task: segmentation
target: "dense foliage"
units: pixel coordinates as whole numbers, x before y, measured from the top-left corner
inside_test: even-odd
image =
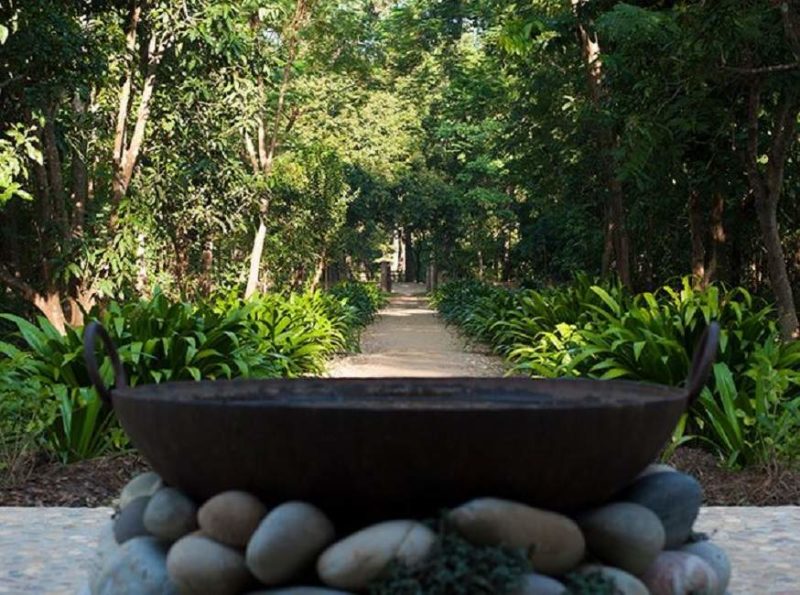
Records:
[[[321,373],[329,356],[357,347],[358,332],[374,315],[383,298],[373,287],[349,282],[328,292],[310,292],[290,295],[270,294],[244,301],[234,295],[192,303],[174,302],[159,292],[150,300],[120,304],[112,302],[103,309],[90,312],[89,319],[97,319],[107,328],[118,350],[131,386],[169,381],[238,378],[292,377]],[[7,449],[29,438],[65,461],[90,457],[126,445],[126,439],[90,384],[84,361],[82,328],[69,328],[63,336],[42,316],[34,323],[13,315],[1,315],[15,324],[17,331],[0,343],[0,440]],[[109,360],[100,367],[104,379],[109,386],[114,382]]]
[[[17,317],[0,319],[0,330],[18,330],[0,363],[0,385],[19,397],[2,401],[20,422],[56,427],[46,441],[62,452],[101,451],[94,429],[105,420],[86,389],[77,348],[86,316],[104,316],[125,351],[132,375],[142,380],[312,373],[330,351],[354,346],[369,314],[338,310],[333,301],[375,302],[355,285],[343,285],[325,296],[310,293],[345,279],[374,280],[380,260],[392,260],[405,281],[474,278],[525,287],[564,285],[561,289],[510,291],[475,285],[452,286],[439,298],[443,312],[507,357],[516,370],[531,374],[639,378],[676,385],[685,377],[691,346],[710,317],[720,318],[726,333],[722,357],[687,429],[736,465],[796,451],[797,350],[800,249],[797,122],[800,108],[800,0],[632,1],[365,0],[7,0],[0,4],[0,306]],[[605,281],[568,283],[578,270]],[[37,407],[43,393],[53,406],[45,416]],[[661,286],[690,273],[678,291]]]
[[[735,466],[767,462],[777,457],[797,458],[800,454],[800,342],[782,343],[771,307],[741,288],[731,290],[714,285],[701,292],[693,289],[689,278],[684,278],[678,289],[668,285],[654,291],[634,295],[617,284],[595,284],[587,276],[580,276],[567,286],[542,290],[511,290],[470,281],[445,284],[433,298],[445,320],[459,325],[469,335],[488,344],[508,361],[511,372],[541,377],[586,376],[604,379],[622,378],[678,386],[687,379],[693,349],[710,320],[718,320],[722,327],[720,348],[709,387],[703,391],[688,420],[678,425],[673,446],[693,438]]]
[[[179,0],[71,2],[12,0],[0,8],[0,221],[2,244],[0,275],[10,309],[29,315],[38,309],[59,329],[82,323],[83,313],[99,302],[149,297],[157,286],[174,299],[200,298],[216,290],[244,292],[312,288],[346,277],[373,277],[379,258],[398,258],[406,280],[423,280],[433,262],[442,274],[528,282],[567,281],[576,270],[619,277],[632,290],[652,290],[671,278],[691,272],[697,287],[719,280],[771,299],[784,338],[797,333],[795,289],[800,277],[796,124],[800,105],[800,9],[796,0],[699,2],[548,0],[513,3],[491,0],[378,2],[374,0]]]

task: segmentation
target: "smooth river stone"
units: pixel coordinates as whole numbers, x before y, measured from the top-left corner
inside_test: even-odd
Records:
[[[317,571],[324,584],[337,588],[357,590],[365,588],[369,582],[378,577],[390,562],[396,560],[408,566],[413,566],[421,562],[428,556],[436,542],[436,535],[424,525],[410,520],[399,520],[380,523],[363,529],[332,545],[322,553],[317,563]]]
[[[713,569],[702,558],[685,552],[673,551],[667,551],[661,553],[651,566],[641,578],[650,591],[651,595],[680,595],[711,594],[719,592],[718,586],[719,582]]]
[[[149,534],[143,522],[144,512],[150,500],[150,496],[143,496],[133,500],[117,514],[113,521],[113,531],[117,543],[122,544],[135,537],[148,536]]]
[[[731,563],[725,551],[711,541],[699,541],[699,542],[688,544],[682,547],[680,551],[697,556],[705,561],[714,571],[718,581],[718,586],[717,591],[708,595],[723,595],[726,591],[730,581],[731,573]]]
[[[189,593],[193,595],[232,595],[240,592],[249,583],[250,575],[245,564],[243,555],[232,548],[201,535],[189,535],[179,540],[170,548],[167,558],[167,568],[170,578],[178,587],[182,593]]]
[[[609,579],[613,580],[616,588],[615,595],[650,595],[650,592],[643,582],[636,577],[618,568],[596,564],[587,564],[579,567],[576,572],[580,574],[598,574]]]
[[[516,502],[491,498],[483,498],[470,501],[451,511],[448,518],[462,536],[476,545],[503,545],[514,548],[526,548],[533,570],[550,575],[564,574],[577,566],[583,558],[585,550],[584,538],[577,524],[563,515],[535,508]]]
[[[262,590],[249,592],[247,595],[352,595],[351,593],[343,591],[317,587],[303,586],[298,586],[296,587],[289,587],[283,588]]]
[[[178,591],[176,587],[170,580],[167,572],[166,561],[166,547],[154,537],[137,537],[127,541],[117,549],[107,561],[99,576],[92,586],[92,594],[97,595],[177,595]]]
[[[121,546],[117,542],[114,535],[113,526],[113,521],[109,520],[101,529],[96,547],[92,559],[89,564],[89,584],[91,593],[97,591],[97,582],[108,561],[118,550]]]
[[[138,475],[131,479],[123,488],[120,494],[118,507],[122,510],[135,499],[141,497],[151,496],[164,485],[160,476],[154,472],[150,471]]]
[[[568,592],[564,584],[550,577],[531,573],[524,575],[516,589],[511,592],[511,595],[564,595]]]
[[[617,502],[593,510],[579,518],[578,522],[586,541],[587,549],[599,559],[607,565],[617,567],[634,575],[639,575],[646,571],[665,546],[665,531],[660,519],[649,508],[630,502]]]
[[[174,541],[193,531],[197,528],[197,508],[193,501],[180,491],[174,488],[165,487],[157,491],[151,498],[144,511],[143,522],[146,529],[152,534],[165,540]]]
[[[698,515],[702,500],[702,487],[692,476],[677,472],[660,472],[638,479],[614,500],[633,502],[649,508],[658,516],[664,526],[666,538],[665,547],[671,549],[683,545],[691,533],[693,525]]]
[[[265,585],[275,585],[287,581],[312,562],[320,551],[333,541],[335,533],[333,524],[318,508],[303,502],[294,501],[285,503],[275,508],[263,519],[248,543],[246,553],[246,563],[251,572]]]
[[[241,491],[227,491],[214,496],[203,504],[198,513],[198,523],[204,534],[222,543],[241,548],[245,547],[261,521],[268,511],[261,501],[251,494]]]
[[[638,479],[651,475],[658,473],[667,472],[677,472],[677,470],[672,466],[666,464],[658,463],[652,463],[645,468],[637,477],[636,479]]]

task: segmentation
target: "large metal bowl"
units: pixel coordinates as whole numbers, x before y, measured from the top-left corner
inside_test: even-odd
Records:
[[[94,324],[86,330],[86,357],[94,384],[112,406],[133,444],[167,483],[178,487],[200,500],[230,488],[253,491],[269,505],[296,498],[313,502],[338,518],[365,520],[392,517],[429,515],[478,495],[504,497],[551,509],[572,510],[607,500],[657,456],[684,411],[701,390],[716,351],[719,329],[712,323],[695,354],[693,370],[686,388],[671,388],[626,381],[540,380],[516,378],[356,379],[311,379],[180,382],[129,388],[112,343],[102,327]],[[115,365],[117,388],[110,392],[100,381],[94,349],[97,335],[103,340]]]

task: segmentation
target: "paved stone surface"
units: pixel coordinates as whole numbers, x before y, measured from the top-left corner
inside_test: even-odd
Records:
[[[0,594],[74,594],[85,584],[87,564],[93,554],[100,528],[109,518],[112,509],[18,508],[0,508]],[[702,510],[695,529],[707,533],[729,553],[733,566],[733,576],[730,591],[731,595],[800,595],[800,507],[710,507]]]
[[[109,520],[112,510],[108,508],[19,508],[5,507],[0,509],[0,594],[75,594],[86,581],[88,563],[93,557],[100,529]]]
[[[480,346],[469,346],[454,328],[446,327],[434,310],[429,307],[423,285],[408,283],[399,283],[394,286],[393,294],[387,307],[381,311],[378,319],[363,332],[361,339],[361,353],[339,359],[329,366],[329,375],[335,377],[445,377],[468,376],[503,376],[504,368],[500,358],[482,352]]]
[[[800,595],[800,506],[783,506],[779,507],[709,507],[702,509],[694,530],[707,533],[719,545],[727,551],[733,566],[730,589],[731,595]]]

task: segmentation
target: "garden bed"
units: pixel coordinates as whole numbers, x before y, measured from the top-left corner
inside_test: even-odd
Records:
[[[109,505],[129,479],[148,467],[135,453],[98,458],[69,465],[54,463],[42,463],[33,468],[29,476],[15,485],[0,488],[0,506],[43,506],[92,507]],[[680,448],[669,462],[678,469],[696,477],[704,487],[706,506],[755,506],[800,505],[800,469],[777,466],[766,468],[751,468],[741,471],[733,471],[720,466],[712,455],[698,449]]]

